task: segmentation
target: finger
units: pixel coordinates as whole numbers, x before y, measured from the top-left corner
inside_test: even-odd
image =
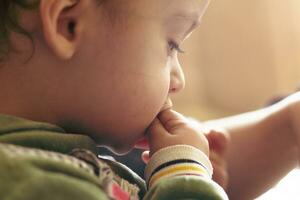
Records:
[[[158,117],[162,124],[165,128],[165,129],[169,131],[183,124],[187,123],[187,119],[184,116],[177,112],[173,110],[169,109],[165,110],[160,113],[159,113]]]
[[[152,143],[153,145],[153,141],[157,141],[166,135],[169,135],[168,131],[166,130],[158,118],[155,118],[154,120],[148,128],[147,130],[147,134],[149,138],[149,141],[150,147]]]
[[[226,162],[223,156],[222,156],[214,151],[210,151],[209,154],[209,158],[211,162],[221,166],[225,166],[224,167],[226,166]]]
[[[215,167],[214,165],[213,177],[212,177],[214,181],[218,183],[222,188],[226,189],[228,184],[228,174],[226,170],[226,169],[223,168],[217,165]]]
[[[228,134],[212,130],[207,135],[206,133],[206,137],[209,143],[210,149],[215,151],[219,154],[221,155],[225,155],[226,153],[227,147],[229,142],[229,138]]]
[[[144,151],[141,156],[142,159],[145,164],[147,164],[148,163],[150,159],[150,157],[149,153],[150,155],[149,151]]]
[[[158,117],[163,124],[168,122],[170,120],[174,120],[172,119],[176,120],[177,119],[182,120],[186,120],[186,118],[181,114],[171,109],[168,109],[164,110],[158,114]]]

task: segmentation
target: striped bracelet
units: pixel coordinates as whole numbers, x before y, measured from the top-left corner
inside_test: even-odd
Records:
[[[147,184],[148,188],[152,187],[161,180],[169,177],[180,176],[200,176],[208,178],[212,177],[213,168],[207,156],[200,150],[192,146],[186,145],[175,145],[161,149],[154,154],[152,156],[150,160],[145,169],[145,177]]]

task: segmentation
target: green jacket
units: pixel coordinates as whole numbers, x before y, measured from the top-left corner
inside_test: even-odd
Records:
[[[98,200],[115,199],[119,200],[132,199],[159,200],[164,199],[168,200],[179,199],[223,200],[227,199],[226,195],[222,189],[212,181],[203,178],[179,177],[170,178],[162,181],[154,187],[147,191],[143,180],[128,168],[121,164],[105,158],[97,156],[97,150],[95,142],[90,138],[84,135],[66,134],[62,128],[50,124],[35,122],[28,120],[10,116],[0,115],[0,200]]]

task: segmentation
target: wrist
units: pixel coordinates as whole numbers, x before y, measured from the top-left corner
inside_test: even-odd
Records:
[[[213,170],[210,162],[208,157],[200,150],[192,146],[186,145],[174,145],[161,149],[155,153],[154,153],[145,169],[145,177],[147,184],[149,188],[151,187],[163,179],[172,177],[177,176],[198,176],[205,177],[211,179]]]

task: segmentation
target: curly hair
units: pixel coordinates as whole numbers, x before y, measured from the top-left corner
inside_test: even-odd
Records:
[[[41,0],[0,0],[0,63],[6,60],[10,52],[17,52],[17,49],[14,48],[11,41],[10,36],[13,32],[24,35],[25,36],[31,41],[33,47],[34,48],[34,40],[33,39],[30,33],[25,30],[19,23],[19,14],[20,10],[24,9],[29,10],[33,10],[38,8],[40,1]],[[96,0],[98,3],[98,5],[104,3],[104,0]],[[32,56],[34,52],[34,49],[33,49]]]
[[[19,18],[19,14],[18,10],[21,9],[33,9],[37,8],[39,4],[39,0],[1,0],[0,3],[0,62],[4,61],[5,59],[8,55],[10,51],[17,51],[13,47],[11,43],[10,36],[12,32],[14,32],[27,36],[31,41],[33,44],[33,39],[31,35],[24,28],[20,26],[18,22]]]

